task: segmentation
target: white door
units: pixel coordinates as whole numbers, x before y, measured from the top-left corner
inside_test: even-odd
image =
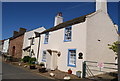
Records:
[[[57,53],[56,52],[52,52],[51,63],[51,70],[53,70],[57,69]]]
[[[51,69],[51,57],[52,57],[47,51],[46,58],[46,69],[49,69],[47,70]]]

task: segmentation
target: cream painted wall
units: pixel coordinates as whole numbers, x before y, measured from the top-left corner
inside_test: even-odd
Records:
[[[9,41],[9,39],[5,40],[4,41],[3,48],[2,52],[4,53],[8,53]]]
[[[100,10],[98,10],[98,11],[92,14],[93,15],[88,15],[85,22],[73,25],[72,26],[72,41],[70,42],[64,42],[64,28],[62,29],[57,30],[49,33],[49,39],[48,44],[44,44],[44,39],[45,35],[43,34],[41,35],[41,39],[39,59],[39,63],[42,62],[42,54],[43,50],[45,50],[49,49],[59,51],[61,52],[61,56],[57,58],[58,63],[57,61],[58,68],[59,70],[67,72],[69,68],[71,68],[73,72],[73,74],[76,74],[76,71],[81,70],[82,72],[82,62],[85,61],[93,61],[102,62],[115,63],[114,56],[115,56],[113,51],[108,48],[108,44],[112,44],[115,41],[117,41],[118,37],[116,30],[111,20],[108,15],[109,14],[106,14]],[[76,49],[76,67],[73,67],[67,66],[68,60],[68,49]],[[83,59],[78,59],[78,55],[81,51],[83,54]],[[103,70],[106,71],[108,70]],[[99,73],[94,73],[97,74]],[[101,41],[98,41],[99,40]]]
[[[113,58],[115,54],[114,53],[113,51],[108,48],[108,44],[112,44],[114,42],[118,40],[118,36],[115,28],[112,22],[108,16],[109,15],[107,15],[101,11],[101,12],[98,13],[91,17],[87,18],[87,49],[86,60],[91,60],[91,61],[93,60],[107,62],[115,62],[114,58]],[[101,41],[98,41],[99,40]]]
[[[35,37],[34,31],[35,32],[39,32],[39,33],[45,30],[45,28],[44,27],[40,27],[40,28],[35,29],[31,31],[26,32],[24,36],[23,49],[29,46],[30,46],[30,42],[32,41],[28,40],[28,38]],[[35,53],[36,54],[38,54],[36,53],[38,49],[37,50],[38,42],[38,38],[35,38],[35,44],[31,46],[31,49],[34,49]],[[25,55],[26,57],[26,52],[25,54],[23,50],[22,55],[22,59]],[[38,55],[35,55],[35,57],[36,56]]]
[[[112,63],[116,63],[115,59],[115,55],[113,51],[109,49],[108,44],[112,44],[114,42],[118,40],[118,35],[115,28],[113,23],[107,14],[106,15],[103,11],[99,11],[97,12],[96,13],[96,14],[92,16],[88,16],[86,20],[87,22],[87,43],[86,60],[89,61],[103,62]],[[114,70],[107,69],[105,70],[103,71],[112,71]],[[98,74],[102,72],[98,72],[96,73],[96,71],[94,74]],[[111,66],[109,67],[114,67],[115,69],[115,66]],[[96,68],[91,68],[94,69]],[[98,41],[99,40],[101,41]]]
[[[42,54],[43,50],[49,49],[59,51],[61,52],[61,56],[60,57],[59,56],[57,60],[58,68],[59,70],[67,72],[69,68],[71,68],[73,72],[73,74],[76,74],[76,71],[81,70],[82,72],[82,62],[83,62],[85,58],[84,56],[84,59],[78,59],[78,53],[81,52],[85,55],[86,53],[86,31],[85,33],[86,29],[86,22],[82,23],[76,24],[72,26],[72,41],[70,42],[64,42],[64,28],[62,29],[60,29],[56,31],[50,32],[48,44],[44,44],[44,35],[45,37],[44,33],[41,37],[41,42],[40,51],[39,58],[39,62],[42,62]],[[76,49],[76,67],[73,67],[67,66],[68,64],[67,65],[68,61],[68,49]]]

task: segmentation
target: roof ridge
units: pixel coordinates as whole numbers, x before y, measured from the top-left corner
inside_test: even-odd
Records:
[[[54,31],[59,29],[64,28],[68,26],[73,25],[79,23],[84,22],[86,17],[87,16],[96,12],[97,11],[90,13],[86,15],[81,16],[70,20],[66,21],[55,26],[45,30],[46,31],[44,31],[39,34],[44,34],[45,33]]]

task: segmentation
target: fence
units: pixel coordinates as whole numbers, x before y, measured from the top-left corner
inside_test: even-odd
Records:
[[[107,73],[112,72],[118,71],[117,65],[119,64],[113,63],[107,63],[103,62],[105,63],[100,62],[90,61],[84,61],[83,64],[83,75],[82,76],[83,78],[88,77],[94,77],[95,75]]]

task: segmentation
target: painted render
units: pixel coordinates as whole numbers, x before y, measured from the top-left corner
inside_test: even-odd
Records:
[[[0,40],[0,52],[4,51],[3,50],[3,40]]]
[[[49,69],[54,70],[56,69],[67,72],[69,68],[71,68],[73,72],[73,74],[76,74],[76,71],[82,71],[83,65],[82,63],[85,61],[103,62],[107,62],[116,63],[115,58],[114,52],[108,48],[108,44],[112,44],[113,42],[118,40],[118,35],[115,27],[113,23],[107,13],[106,15],[102,10],[99,10],[93,13],[94,14],[89,15],[86,17],[86,21],[84,22],[72,25],[72,40],[69,42],[64,42],[64,33],[65,29],[63,28],[55,31],[49,32],[49,37],[48,44],[44,44],[44,40],[45,34],[42,34],[41,36],[41,40],[39,62],[43,62],[42,59],[43,50],[51,50],[53,51],[52,54],[54,54],[50,56],[50,53],[47,51],[47,57],[46,57],[48,61],[44,62],[46,64],[46,68]],[[72,67],[68,66],[68,49],[76,49],[76,67]],[[83,59],[78,59],[78,55],[81,51],[83,54]],[[61,55],[56,57],[57,59],[54,58],[56,53],[57,56],[57,53],[60,53]],[[95,72],[94,75],[99,74],[99,72]],[[57,61],[52,61],[52,60],[56,60]],[[108,71],[112,71],[114,70],[110,70]],[[55,52],[56,50],[57,52]],[[105,71],[107,71],[106,69]]]
[[[8,53],[9,43],[9,39],[5,39],[7,40],[4,40],[3,48],[2,52],[4,53]]]
[[[86,22],[83,23],[80,23],[72,26],[72,41],[70,42],[64,42],[64,28],[62,29],[60,29],[56,31],[50,32],[48,44],[44,44],[44,35],[45,34],[41,35],[41,42],[39,58],[39,62],[42,62],[42,54],[43,50],[45,50],[50,49],[54,51],[54,50],[60,52],[60,54],[61,54],[59,58],[57,55],[57,62],[56,60],[57,65],[56,69],[58,67],[59,70],[67,72],[67,71],[70,67],[73,71],[73,74],[75,74],[76,70],[81,70],[82,72],[82,61],[83,63],[84,59],[78,59],[78,53],[82,52],[84,54],[86,53],[85,49],[86,47],[85,45],[86,41],[85,43],[86,39],[85,41],[86,37],[86,32],[84,32],[86,29]],[[67,65],[68,56],[67,58],[68,54],[68,49],[76,49],[76,67],[71,67],[67,66],[68,64]],[[49,55],[48,51],[47,54]],[[53,71],[55,69],[54,67]]]
[[[114,42],[118,40],[118,34],[116,29],[115,26],[107,13],[105,13],[101,10],[97,11],[97,12],[93,14],[88,16],[86,20],[87,22],[87,30],[86,34],[87,32],[86,47],[87,47],[86,50],[86,61],[95,61],[99,63],[115,63],[118,61],[116,60],[115,59],[115,53],[111,50],[109,49],[108,44],[112,44]],[[102,71],[108,72],[112,71],[116,71],[117,70],[109,69],[104,69],[103,67]],[[99,74],[102,72],[91,71],[95,74]],[[108,66],[110,67],[117,68],[117,65],[116,67],[114,66]],[[98,66],[97,68],[93,68],[91,69],[95,69],[99,70]]]
[[[29,49],[30,51],[26,51],[22,50],[22,58],[25,56],[29,56],[31,51],[32,51],[33,50],[34,50],[33,53],[34,51],[35,56],[34,54],[33,57],[37,57],[38,48],[39,38],[34,38],[34,43],[35,44],[31,45],[31,40],[29,38],[35,37],[35,33],[33,32],[39,32],[39,33],[45,30],[45,28],[43,27],[38,28],[27,32],[26,32],[24,36],[24,41],[22,49],[26,48],[27,47],[31,46]]]

